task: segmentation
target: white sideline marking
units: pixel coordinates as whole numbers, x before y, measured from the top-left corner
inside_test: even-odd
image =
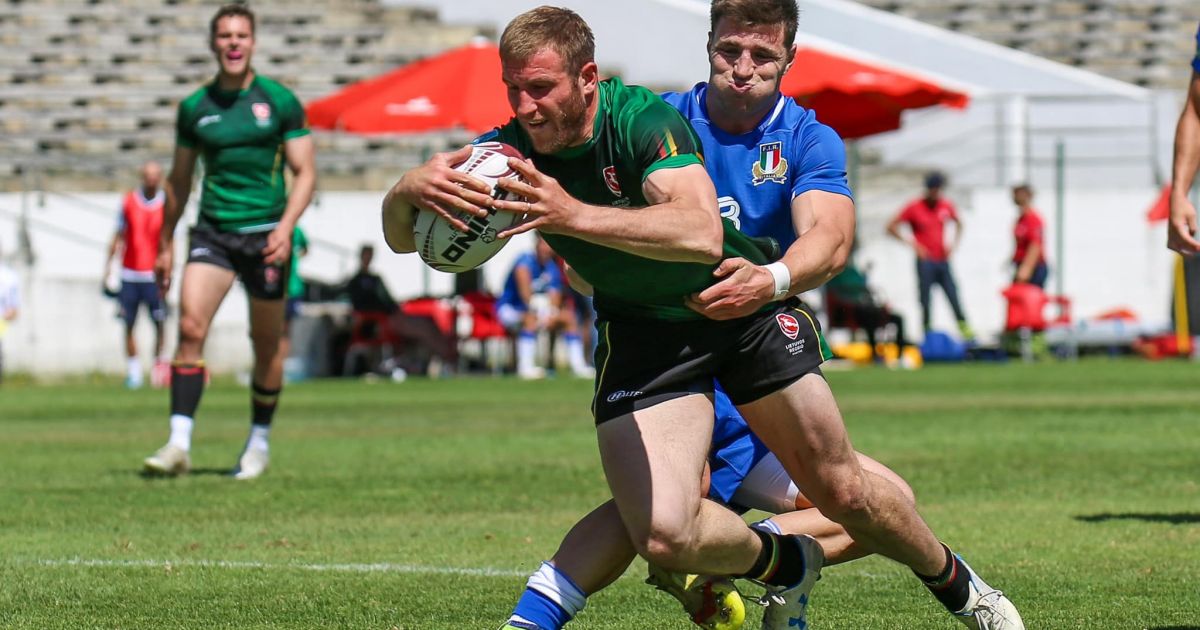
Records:
[[[493,577],[527,577],[530,572],[508,569],[457,567],[443,567],[388,563],[343,563],[321,564],[275,563],[251,561],[199,560],[124,560],[69,558],[67,559],[9,560],[13,564],[35,565],[49,567],[67,567],[74,566],[108,568],[158,568],[181,567],[270,570],[297,570],[319,572],[423,574]]]

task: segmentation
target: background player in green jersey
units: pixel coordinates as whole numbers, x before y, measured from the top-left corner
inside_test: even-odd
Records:
[[[216,78],[180,103],[177,121],[177,139],[172,170],[169,176],[157,272],[164,294],[171,282],[175,228],[190,195],[197,158],[202,158],[205,169],[197,224],[190,231],[189,253],[181,285],[179,339],[172,367],[170,437],[167,444],[143,462],[149,472],[176,474],[188,471],[192,426],[206,378],[202,351],[211,321],[235,279],[241,280],[250,298],[250,333],[255,357],[252,379],[251,432],[233,475],[240,480],[258,477],[268,465],[268,435],[282,383],[283,356],[280,342],[284,328],[285,297],[294,226],[310,202],[315,184],[315,167],[312,142],[300,103],[290,91],[274,81],[257,75],[250,64],[255,45],[255,16],[245,5],[224,5],[215,13],[210,25],[210,47],[220,65]],[[293,174],[290,192],[285,187],[284,163]]]

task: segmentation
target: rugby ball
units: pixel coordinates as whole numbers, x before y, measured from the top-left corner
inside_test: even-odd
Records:
[[[509,240],[496,237],[498,233],[524,219],[524,214],[490,210],[486,217],[473,216],[461,211],[456,214],[470,229],[466,232],[457,231],[442,215],[428,209],[420,208],[414,223],[414,237],[418,253],[424,262],[435,270],[457,273],[474,269],[495,255]],[[497,187],[495,183],[504,178],[520,178],[508,164],[508,157],[524,159],[520,152],[508,144],[497,142],[485,142],[473,146],[472,155],[452,168],[481,180],[491,187],[493,198],[501,200],[517,200],[524,199]]]

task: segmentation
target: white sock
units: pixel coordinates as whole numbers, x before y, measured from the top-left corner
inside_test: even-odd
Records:
[[[754,523],[750,526],[752,527],[778,535],[784,535],[784,534],[780,527],[773,521],[769,519],[765,519]]]
[[[587,372],[588,366],[584,357],[583,346],[581,338],[576,335],[567,335],[565,339],[569,364],[574,372]]]
[[[535,358],[537,347],[537,340],[536,336],[529,334],[522,333],[518,336],[517,343],[517,364],[518,372],[527,372],[535,368]]]
[[[556,603],[573,618],[583,609],[586,603],[586,595],[573,583],[569,577],[559,571],[548,562],[543,562],[540,568],[527,580],[527,587],[540,593]]]
[[[170,418],[170,426],[171,432],[168,443],[186,451],[190,451],[191,436],[194,423],[194,419],[180,414],[173,414]]]
[[[252,424],[246,446],[246,450],[253,449],[266,451],[270,449],[268,441],[270,429],[270,425],[266,425]]]
[[[141,365],[139,359],[136,357],[129,357],[127,360],[127,375],[130,380],[140,381],[142,375],[141,372]]]

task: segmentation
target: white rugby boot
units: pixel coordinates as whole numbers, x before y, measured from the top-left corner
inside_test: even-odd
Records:
[[[988,585],[958,555],[958,558],[967,569],[969,574],[969,597],[966,606],[961,610],[953,614],[966,626],[972,630],[1024,630],[1025,626],[1014,604],[1000,591]]]
[[[649,563],[646,583],[669,594],[681,603],[685,611],[696,625],[707,630],[741,630],[745,617],[745,604],[736,588],[728,578],[716,576],[705,576],[672,572]]]
[[[810,592],[819,578],[824,561],[823,549],[813,537],[808,535],[789,536],[800,544],[805,563],[805,575],[799,583],[789,588],[767,586],[767,591],[760,602],[766,605],[762,626],[762,630],[804,630],[808,628],[807,613]]]
[[[254,479],[262,475],[269,465],[269,453],[267,449],[255,447],[247,447],[240,456],[237,468],[232,473],[235,480],[245,480]]]
[[[143,465],[146,472],[154,474],[167,475],[173,475],[186,474],[190,469],[190,456],[188,451],[173,444],[168,443],[159,449],[152,455],[144,459]]]

